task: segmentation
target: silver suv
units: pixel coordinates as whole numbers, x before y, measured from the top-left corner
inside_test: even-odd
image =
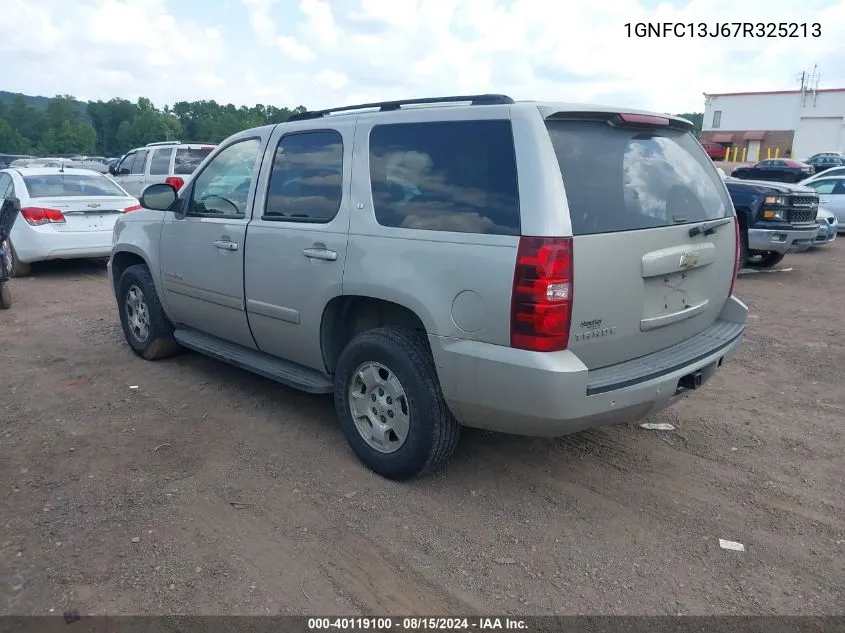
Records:
[[[215,148],[214,144],[185,143],[175,140],[152,143],[130,151],[115,165],[108,169],[113,179],[132,196],[138,197],[146,186],[158,183],[168,183],[178,191],[199,165]]]
[[[303,113],[285,123],[247,130],[222,142],[180,192],[165,184],[149,186],[140,197],[145,209],[122,216],[117,222],[109,270],[127,342],[140,357],[159,360],[184,346],[310,393],[332,393],[340,423],[355,454],[373,471],[393,479],[408,479],[443,461],[454,451],[462,425],[522,435],[559,436],[600,425],[640,419],[667,407],[708,380],[738,349],[747,318],[747,307],[732,294],[738,265],[738,224],[725,185],[684,119],[598,106],[513,101],[499,94],[390,102]]]

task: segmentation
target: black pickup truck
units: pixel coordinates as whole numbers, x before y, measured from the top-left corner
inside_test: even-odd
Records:
[[[725,177],[724,180],[736,210],[741,232],[741,266],[768,268],[776,265],[789,253],[805,250],[812,244],[819,230],[816,221],[819,199],[817,193],[811,188],[796,184],[749,180]]]

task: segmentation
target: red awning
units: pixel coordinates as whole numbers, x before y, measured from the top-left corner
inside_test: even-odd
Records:
[[[712,139],[712,142],[719,143],[729,143],[733,142],[734,134],[715,134]]]
[[[743,140],[752,141],[761,141],[765,139],[766,133],[765,131],[748,131],[743,134]]]

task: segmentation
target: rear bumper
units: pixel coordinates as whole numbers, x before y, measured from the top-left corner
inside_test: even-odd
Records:
[[[28,230],[24,232],[15,231],[12,237],[16,253],[20,261],[27,263],[57,259],[68,259],[108,257],[111,253],[112,241],[112,230],[84,232],[59,232],[49,227],[44,227],[50,230]]]
[[[753,228],[748,230],[748,249],[754,251],[769,251],[784,254],[802,251],[812,246],[819,230],[818,224],[811,227],[798,229],[794,228],[784,230],[780,229],[757,229]]]
[[[683,386],[700,386],[707,382],[724,362],[734,355],[741,342],[747,317],[747,307],[738,299],[732,296],[726,303],[719,321],[697,336],[657,353],[592,372],[570,351],[547,353],[531,352],[466,340],[447,339],[431,336],[430,341],[445,399],[459,421],[467,426],[520,435],[539,436],[562,436],[593,427],[640,419],[668,407],[690,391]]]

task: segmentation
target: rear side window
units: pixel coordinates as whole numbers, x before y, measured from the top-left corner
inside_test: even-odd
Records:
[[[503,120],[482,120],[376,125],[370,133],[370,173],[375,215],[379,224],[390,227],[487,234],[519,235],[520,223],[516,161],[510,122]]]
[[[176,152],[174,171],[174,175],[189,175],[193,173],[204,159],[209,155],[214,148],[212,147],[205,147],[203,148],[178,148]]]
[[[150,175],[168,175],[170,172],[170,163],[173,152],[173,148],[169,148],[165,149],[158,149],[153,151],[150,160]]]
[[[276,150],[269,184],[266,207],[262,219],[290,221],[329,222],[336,216],[341,203],[343,179],[343,138],[338,132],[329,130],[289,134],[282,138]]]
[[[547,126],[559,163],[569,205],[573,234],[578,235],[638,230],[728,217],[732,213],[730,201],[712,162],[692,135],[684,131],[663,128],[641,129],[613,127],[602,121],[549,120]]]

